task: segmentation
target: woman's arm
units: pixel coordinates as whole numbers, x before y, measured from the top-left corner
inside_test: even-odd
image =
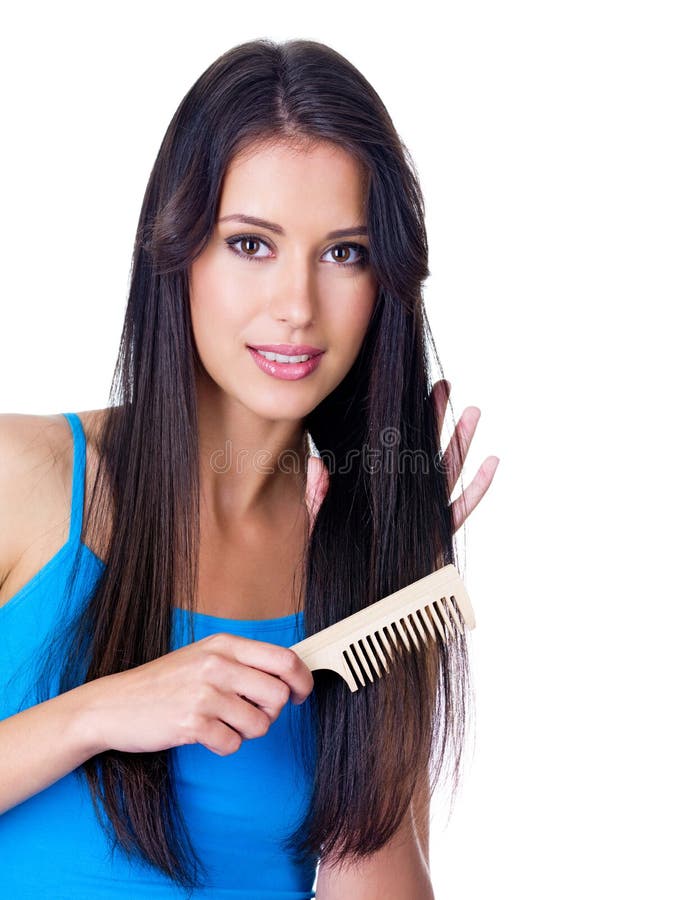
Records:
[[[99,751],[88,738],[88,705],[90,694],[87,684],[0,720],[0,814],[49,786]],[[5,583],[17,560],[49,523],[40,520],[31,503],[32,497],[40,495],[38,510],[58,508],[58,498],[62,496],[62,486],[54,463],[56,438],[47,433],[54,423],[51,417],[4,413],[0,415],[0,586]],[[51,505],[51,493],[52,489],[57,502]]]
[[[95,744],[89,725],[89,706],[90,686],[97,682],[89,682],[0,721],[0,814],[48,787],[103,749]]]
[[[316,893],[316,900],[342,900],[346,897],[355,900],[435,900],[429,870],[429,793],[428,782],[422,784],[415,795],[409,812],[398,831],[384,847],[362,863],[348,868],[333,868],[325,861],[319,864]]]

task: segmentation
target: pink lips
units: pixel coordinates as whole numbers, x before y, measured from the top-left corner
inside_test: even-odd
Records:
[[[262,371],[274,377],[284,380],[297,380],[305,377],[310,374],[319,366],[323,353],[316,348],[312,348],[301,345],[299,349],[290,345],[261,345],[260,349],[270,352],[282,353],[286,355],[305,355],[309,353],[315,353],[307,361],[295,363],[284,363],[268,360],[254,348],[249,345],[247,348],[255,362]],[[292,349],[281,349],[288,346]]]
[[[314,355],[325,352],[319,348],[308,345],[275,344],[277,345],[247,345],[254,349],[277,353],[290,356],[301,355]]]

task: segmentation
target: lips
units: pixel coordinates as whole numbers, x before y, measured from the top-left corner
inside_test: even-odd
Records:
[[[269,360],[254,348],[249,346],[250,355],[260,370],[272,377],[287,381],[296,381],[307,377],[318,368],[321,363],[324,353],[322,352],[311,355],[305,362],[295,363],[281,363]],[[282,352],[274,350],[270,352]]]
[[[253,349],[282,354],[288,356],[308,355],[313,356],[326,352],[320,348],[309,345],[273,344],[265,344],[263,345],[246,345]]]

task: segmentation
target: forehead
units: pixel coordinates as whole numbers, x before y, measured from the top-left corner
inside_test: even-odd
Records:
[[[249,145],[234,156],[227,168],[221,191],[219,215],[242,212],[289,224],[298,218],[305,220],[311,214],[316,219],[324,219],[326,215],[347,218],[337,226],[358,224],[349,220],[362,215],[365,208],[367,177],[365,167],[357,158],[340,146],[327,141],[308,141],[274,139]]]

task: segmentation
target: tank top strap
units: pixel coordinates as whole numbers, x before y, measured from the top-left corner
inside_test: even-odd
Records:
[[[70,529],[68,541],[73,542],[80,541],[82,528],[86,466],[86,438],[79,416],[75,413],[62,413],[69,422],[73,436],[74,451],[73,458]]]

